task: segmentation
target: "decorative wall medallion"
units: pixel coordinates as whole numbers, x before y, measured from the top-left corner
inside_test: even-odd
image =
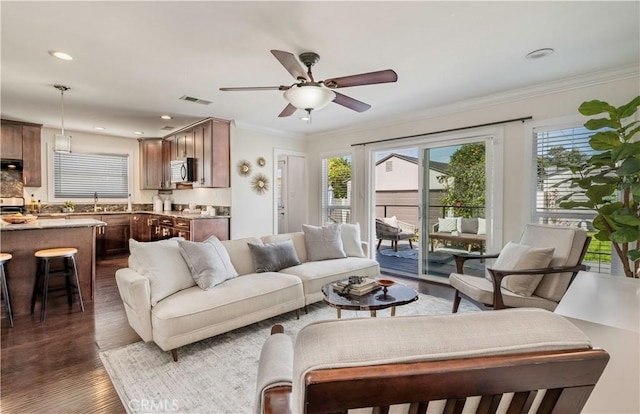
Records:
[[[257,163],[260,167],[264,167],[266,164],[266,159],[264,157],[260,157],[257,159]]]
[[[253,191],[260,195],[264,194],[269,188],[269,179],[264,174],[258,173],[253,176],[251,183],[251,187]]]
[[[251,172],[251,165],[250,161],[242,160],[238,162],[237,166],[238,174],[242,176],[248,176]]]

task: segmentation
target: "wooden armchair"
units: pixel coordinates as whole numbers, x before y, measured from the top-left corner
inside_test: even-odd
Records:
[[[580,413],[609,359],[607,351],[592,348],[590,341],[580,330],[560,316],[542,309],[515,309],[498,312],[478,312],[453,315],[335,320],[312,323],[299,332],[294,347],[288,335],[274,332],[267,340],[262,351],[258,375],[256,413],[346,413],[350,409],[373,408],[373,413],[401,412],[410,413],[442,412],[461,413],[463,409],[478,413],[493,413],[500,404],[507,407],[509,413],[526,413],[531,408],[539,413]]]
[[[588,269],[582,263],[591,239],[584,230],[574,227],[527,224],[517,248],[508,249],[514,245],[508,244],[500,254],[474,255],[454,254],[457,270],[449,276],[450,285],[456,289],[453,306],[453,313],[457,312],[462,297],[494,309],[503,309],[509,307],[537,307],[553,311],[579,271]],[[492,267],[487,269],[488,274],[487,278],[462,274],[465,261],[476,259],[480,260],[498,258]],[[545,250],[551,250],[550,260],[541,265],[527,266],[527,254],[535,255]],[[527,286],[510,287],[523,283]],[[528,263],[541,263],[533,260]],[[511,277],[512,283],[506,283]]]
[[[398,241],[404,240],[408,240],[411,248],[413,248],[411,239],[415,236],[415,225],[398,220],[394,218],[376,219],[376,237],[379,241],[378,242],[377,249],[379,249],[382,242],[382,240],[391,240],[392,246],[397,253],[398,250]]]

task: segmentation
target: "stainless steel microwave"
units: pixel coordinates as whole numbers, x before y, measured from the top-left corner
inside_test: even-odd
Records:
[[[195,159],[191,157],[186,158],[177,160],[170,161],[171,171],[171,183],[190,183],[195,181]]]

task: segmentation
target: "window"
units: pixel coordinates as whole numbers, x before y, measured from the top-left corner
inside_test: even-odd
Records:
[[[594,132],[582,127],[573,128],[540,128],[534,129],[534,151],[536,171],[535,192],[533,214],[534,222],[545,224],[577,226],[584,228],[591,234],[595,233],[592,222],[596,215],[595,211],[584,209],[563,209],[559,206],[561,198],[573,192],[568,183],[562,181],[572,177],[571,170],[565,165],[578,163],[597,153],[590,146],[588,142]],[[598,241],[594,239],[591,243],[585,260],[592,270],[598,272],[609,273],[611,265],[611,243]]]
[[[84,154],[56,152],[53,159],[54,189],[54,198],[93,198],[96,192],[100,198],[127,198],[129,193],[129,170],[128,155],[108,154]]]
[[[393,163],[390,159],[389,161],[386,161],[385,166],[386,170],[384,171],[389,172],[393,172]]]
[[[322,195],[321,199],[322,203],[322,223],[345,223],[350,222],[351,216],[351,189],[352,167],[352,159],[351,155],[340,156],[322,159],[322,183],[321,187]]]

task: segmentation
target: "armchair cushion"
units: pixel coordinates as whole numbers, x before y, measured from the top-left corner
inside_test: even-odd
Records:
[[[554,248],[538,248],[513,242],[509,242],[503,249],[492,267],[499,270],[516,270],[539,269],[548,267],[552,259]],[[514,275],[506,277],[502,282],[502,287],[508,290],[526,297],[531,296],[540,282],[543,276],[540,274],[532,274],[530,275]]]
[[[478,218],[461,218],[460,223],[460,232],[463,233],[477,234],[478,232]]]
[[[446,232],[459,231],[458,227],[458,223],[460,219],[461,218],[438,218],[438,231],[441,232]]]

